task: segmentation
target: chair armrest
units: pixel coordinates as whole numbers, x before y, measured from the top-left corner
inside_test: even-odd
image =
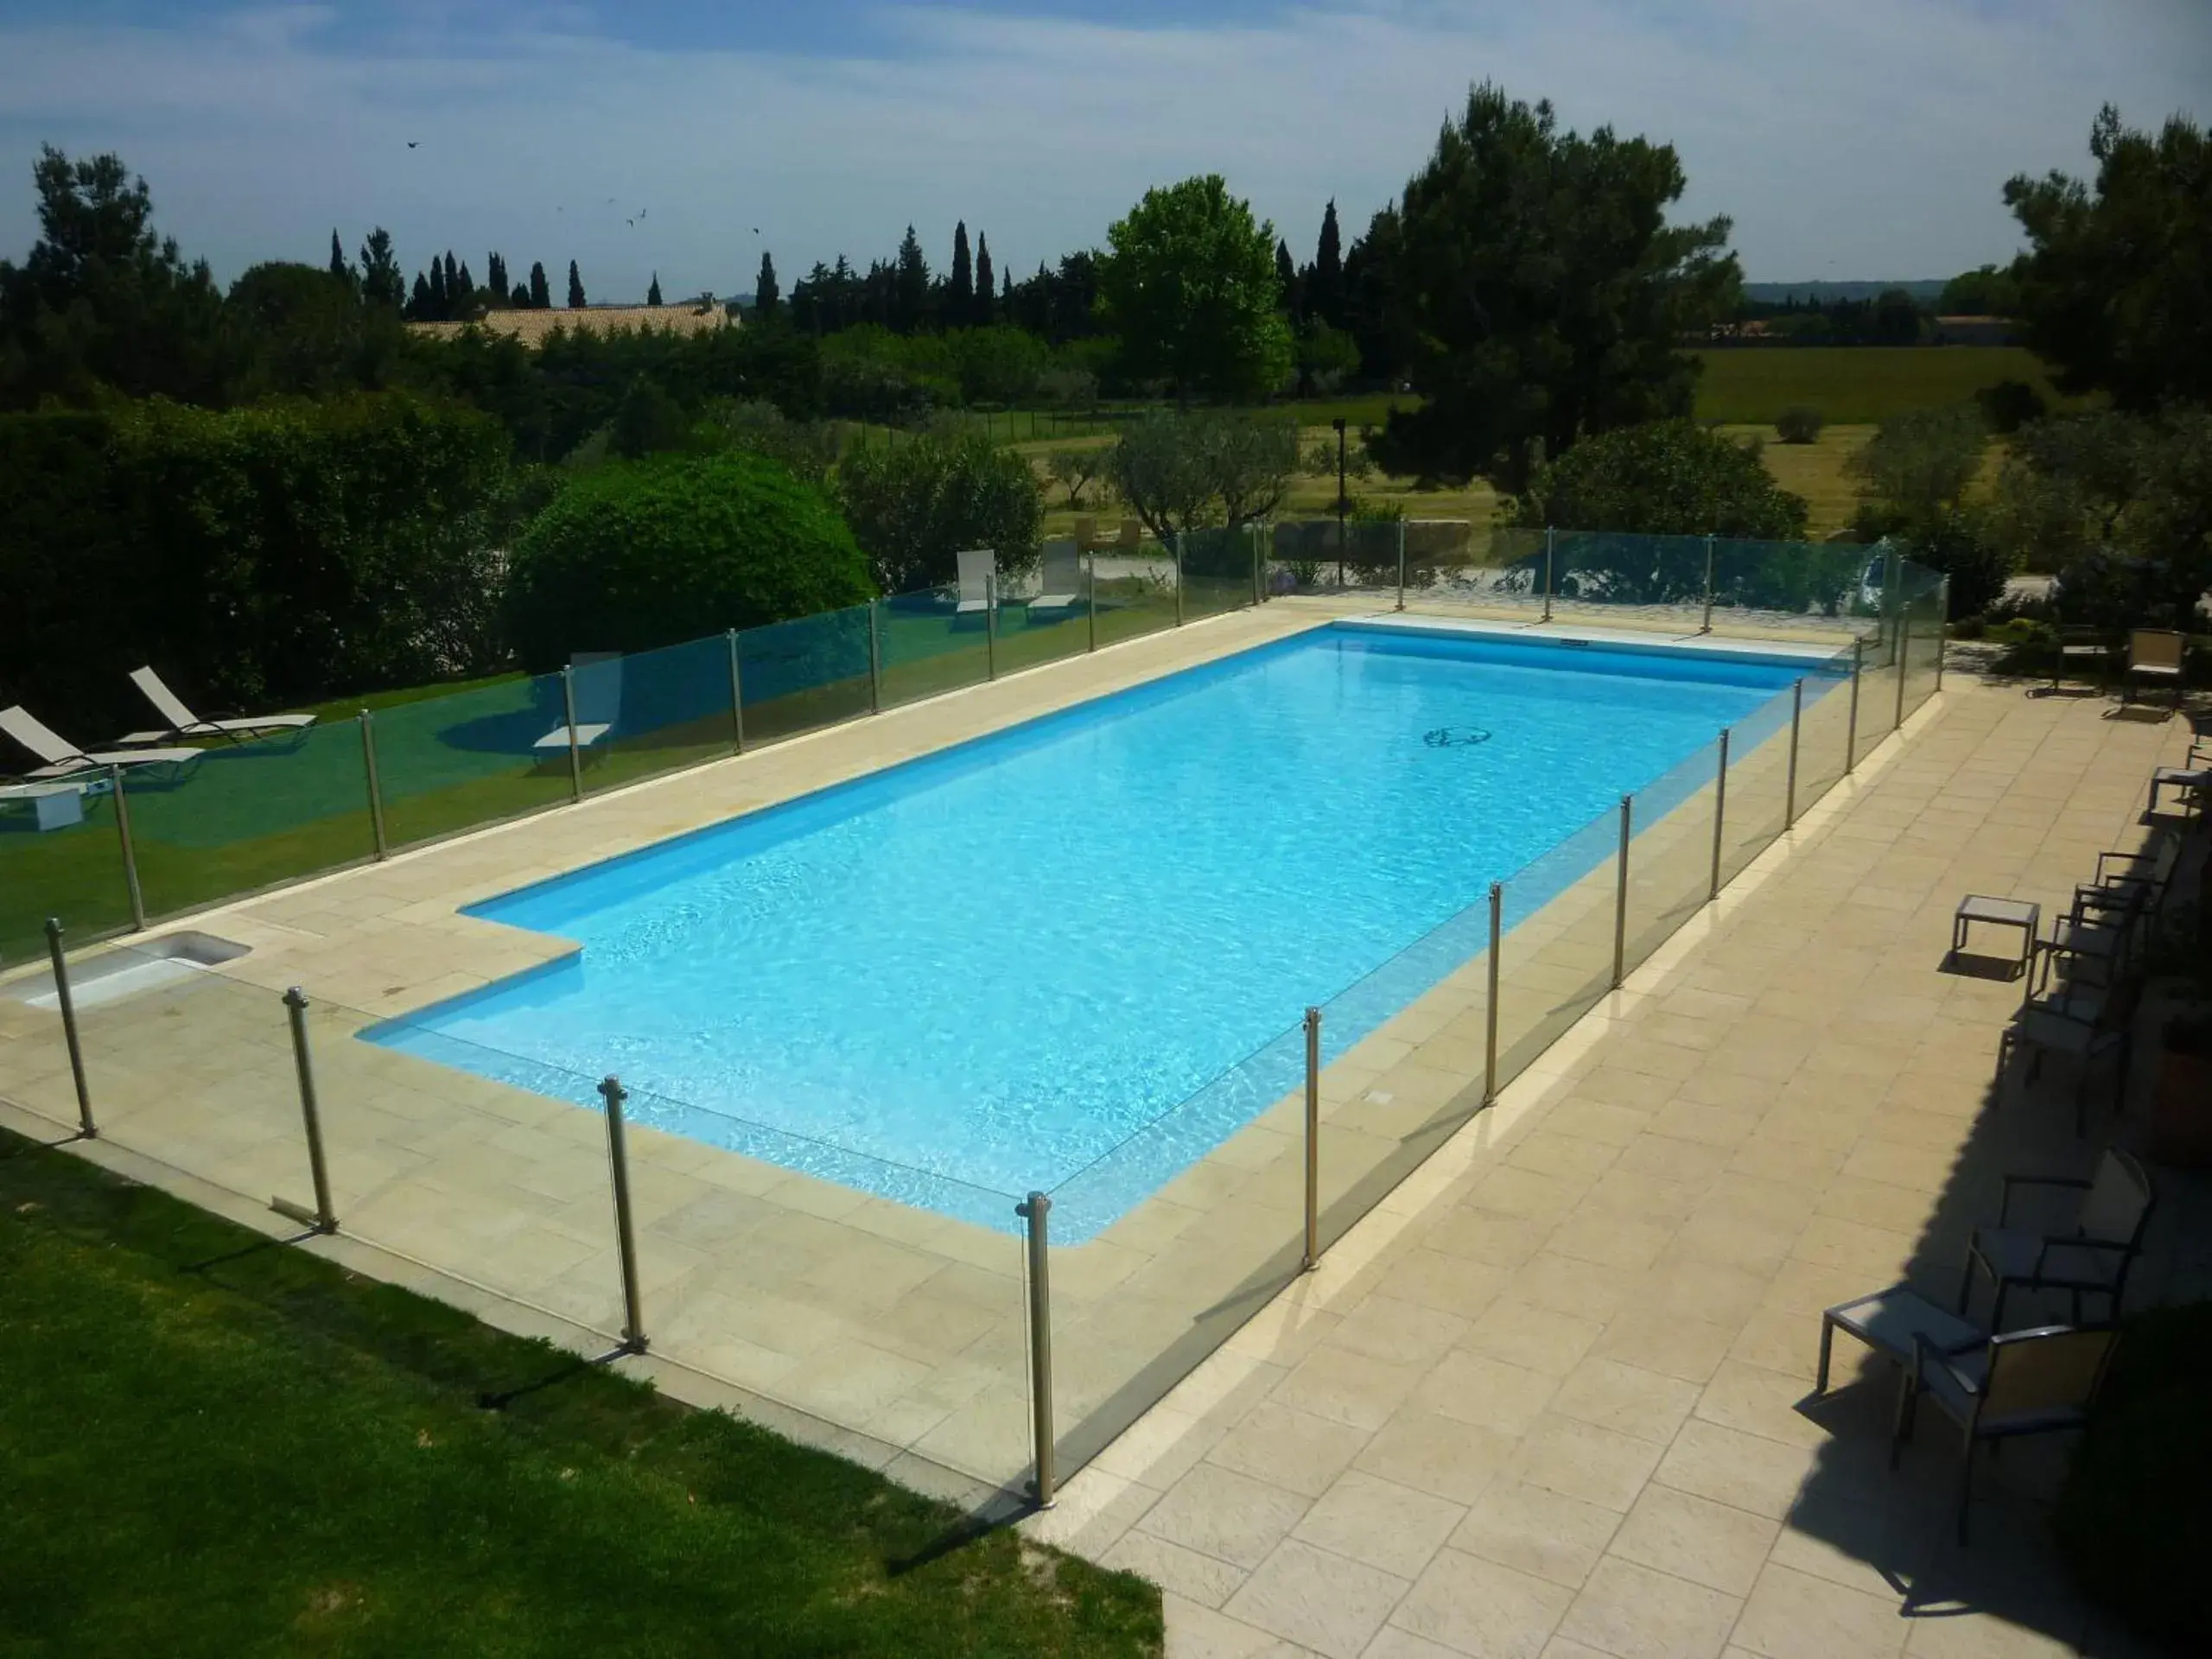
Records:
[[[2002,1188],[2000,1201],[1999,1225],[2006,1224],[2011,1199],[2016,1186],[2044,1186],[2088,1191],[2093,1184],[2087,1179],[2046,1177],[2006,1173],[2001,1176]]]

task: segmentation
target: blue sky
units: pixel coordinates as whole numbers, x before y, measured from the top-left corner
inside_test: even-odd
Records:
[[[323,258],[334,224],[352,249],[372,223],[390,226],[410,270],[449,245],[480,274],[486,248],[560,273],[575,257],[594,298],[637,298],[656,270],[669,293],[746,289],[766,245],[788,283],[816,258],[887,255],[910,219],[941,266],[957,217],[987,233],[1002,270],[1093,244],[1147,185],[1217,169],[1308,258],[1324,200],[1337,197],[1350,234],[1402,186],[1471,80],[1494,77],[1518,97],[1550,96],[1569,125],[1611,124],[1676,144],[1691,181],[1683,215],[1731,214],[1747,275],[1762,280],[1930,276],[2009,257],[2017,241],[1998,191],[2012,171],[2085,170],[2088,124],[2107,99],[2138,124],[2212,105],[2212,3],[2194,0],[1358,0],[1321,8],[1250,0],[987,0],[952,8],[844,0],[728,5],[670,0],[249,4],[209,0],[0,0],[0,254],[19,255],[35,234],[28,172],[38,143],[119,150],[152,184],[160,224],[226,279],[262,257]]]

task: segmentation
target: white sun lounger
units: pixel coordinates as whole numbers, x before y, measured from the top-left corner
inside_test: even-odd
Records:
[[[0,730],[34,754],[44,764],[21,775],[27,780],[33,781],[62,777],[105,766],[132,767],[159,764],[181,764],[198,760],[203,752],[188,747],[142,748],[121,751],[90,752],[79,749],[39,721],[19,704],[0,710]]]
[[[958,596],[956,613],[973,613],[987,612],[991,605],[991,590],[995,574],[995,555],[992,549],[962,550],[957,555],[958,569]]]
[[[623,656],[613,652],[579,652],[573,657],[570,663],[575,721],[575,744],[579,749],[590,747],[610,734],[620,715]],[[570,743],[569,727],[564,720],[532,745],[538,751],[566,750]]]
[[[1081,557],[1072,539],[1056,539],[1044,543],[1039,594],[1027,602],[1030,612],[1066,610],[1081,603],[1082,581]]]
[[[156,743],[178,737],[224,737],[238,740],[289,730],[300,730],[314,724],[316,717],[311,714],[291,714],[201,720],[170,690],[149,665],[132,671],[129,677],[168,724],[163,728],[132,733],[117,741],[124,747]]]

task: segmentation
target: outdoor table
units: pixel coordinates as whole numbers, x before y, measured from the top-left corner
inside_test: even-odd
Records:
[[[1904,1284],[1824,1310],[1815,1395],[1824,1394],[1827,1389],[1834,1333],[1840,1328],[1903,1366],[1911,1361],[1916,1337],[1926,1337],[1931,1344],[1948,1356],[1978,1347],[1987,1341],[1987,1334],[1965,1319],[1939,1308]]]
[[[1964,952],[1970,925],[1974,923],[2019,928],[2023,935],[2019,959],[2023,973],[2030,969],[2039,928],[2040,904],[1970,893],[1961,900],[1955,915],[1952,950],[1955,955]]]
[[[29,801],[34,805],[38,830],[41,832],[80,823],[83,818],[83,785],[75,783],[51,783],[0,786],[0,804],[13,801]]]

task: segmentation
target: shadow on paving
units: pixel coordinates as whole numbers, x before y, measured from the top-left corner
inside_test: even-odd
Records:
[[[2044,1654],[2049,1642],[2102,1659],[2162,1651],[2081,1597],[2052,1536],[2051,1515],[2077,1435],[2029,1435],[1975,1454],[1969,1543],[1961,1546],[1955,1533],[1961,1437],[1949,1417],[1923,1402],[1915,1434],[1893,1471],[1887,1461],[1899,1373],[1891,1363],[1838,1332],[1831,1393],[1800,1402],[1799,1412],[1825,1432],[1817,1459],[1789,1510],[1785,1525],[1813,1554],[1799,1563],[1827,1580],[1897,1598],[1908,1654],[1954,1652],[1940,1622],[1984,1614],[2022,1628],[2018,1643],[1992,1639],[1986,1623],[1959,1632],[1959,1652]],[[2156,1037],[2138,1017],[2124,1110],[2116,1110],[2110,1061],[2094,1062],[2088,1077],[2088,1135],[2074,1135],[2079,1065],[2068,1057],[2050,1056],[2035,1081],[2018,1049],[1997,1076],[1995,1033],[1989,1037],[1991,1075],[1932,1212],[1918,1236],[1904,1281],[1941,1308],[1955,1308],[1973,1229],[1995,1224],[2005,1173],[2088,1178],[2108,1144],[2142,1154],[2156,1063]],[[2212,1178],[2149,1162],[2157,1198],[2144,1251],[2127,1281],[2126,1309],[2212,1296]],[[2014,1289],[2006,1306],[2008,1329],[2070,1321],[2073,1309],[2065,1294]],[[2190,843],[2162,914],[2171,918],[2203,874],[2205,840],[2202,823],[2190,826]],[[2025,1194],[2015,1198],[2014,1223],[2062,1224],[2074,1193]],[[2016,976],[2018,965],[1967,956],[1948,962],[1944,971],[1999,981]],[[1978,1277],[1968,1316],[1985,1325],[1991,1315],[1992,1287]],[[2144,816],[2137,839],[2148,839],[2155,823],[2183,821]],[[2101,1299],[2088,1298],[2085,1320],[2103,1318]]]

